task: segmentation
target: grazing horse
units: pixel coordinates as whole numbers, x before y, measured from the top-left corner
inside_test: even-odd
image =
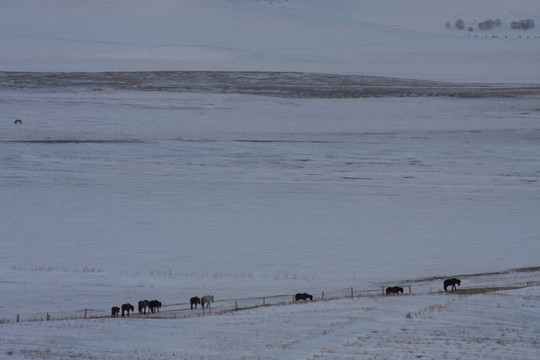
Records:
[[[127,316],[129,316],[129,311],[134,312],[134,307],[130,303],[126,303],[121,306],[122,316],[123,318],[125,310],[127,312]]]
[[[403,294],[403,289],[402,287],[394,286],[395,287],[390,287],[386,288],[386,295],[394,294],[399,295],[400,293]]]
[[[160,301],[156,300],[151,300],[153,301],[149,301],[149,309],[151,313],[153,313],[157,310],[158,313],[160,308],[161,308],[162,304]]]
[[[146,314],[147,307],[148,309],[149,307],[149,301],[147,300],[142,300],[138,302],[138,309],[139,313],[143,313]]]
[[[118,317],[120,310],[120,308],[116,306],[115,306],[111,308],[111,317]]]
[[[197,308],[197,304],[201,304],[201,299],[199,297],[195,296],[196,297],[191,297],[190,300],[191,309],[195,308],[194,307],[194,305],[196,310]]]
[[[205,303],[207,305],[206,308],[210,308],[210,303],[214,302],[214,296],[208,295],[202,297],[200,302],[203,309],[205,307]]]
[[[448,279],[444,281],[444,290],[447,291],[447,288],[451,286],[451,290],[455,291],[456,289],[456,285],[460,286],[461,282],[460,280],[456,278],[451,278],[453,279]]]
[[[309,299],[311,301],[313,301],[313,296],[309,294],[305,293],[297,293],[295,296],[295,301],[299,301],[302,300],[307,301]]]

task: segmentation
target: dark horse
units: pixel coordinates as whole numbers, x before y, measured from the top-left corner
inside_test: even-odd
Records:
[[[138,309],[139,313],[143,313],[146,314],[146,309],[149,308],[149,303],[151,303],[147,300],[142,300],[138,302]]]
[[[115,306],[111,308],[111,317],[118,317],[119,311],[120,313],[120,308],[116,306]]]
[[[124,316],[124,312],[127,311],[127,316],[129,316],[129,312],[131,311],[132,312],[134,311],[134,307],[130,303],[126,303],[121,306],[122,316],[123,318]]]
[[[447,291],[447,288],[451,286],[451,290],[456,290],[456,285],[460,286],[461,282],[460,280],[456,278],[451,278],[453,279],[448,279],[444,281],[444,290]]]
[[[295,301],[305,300],[306,302],[309,298],[310,301],[313,301],[313,296],[309,294],[305,293],[297,293],[295,296]]]
[[[387,287],[386,290],[386,295],[395,294],[397,295],[401,293],[402,295],[403,293],[403,288],[401,287],[395,286],[393,287]]]
[[[191,309],[195,308],[196,310],[198,304],[201,304],[201,299],[199,297],[195,296],[196,297],[191,297],[190,300]]]
[[[161,309],[162,304],[160,301],[156,300],[151,300],[153,301],[149,301],[149,311],[152,313],[156,312],[155,311],[159,312],[160,307]]]

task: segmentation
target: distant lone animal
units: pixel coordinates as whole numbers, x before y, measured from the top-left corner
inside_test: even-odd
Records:
[[[120,308],[116,306],[115,306],[111,308],[111,317],[114,317],[112,318],[118,317],[120,310]]]
[[[156,300],[151,300],[153,301],[149,301],[149,309],[151,313],[158,312],[162,305],[162,304],[160,301]]]
[[[138,302],[138,309],[139,313],[147,314],[146,313],[147,308],[149,308],[149,301],[147,300],[142,300]]]
[[[210,303],[213,303],[214,301],[214,296],[208,295],[202,297],[200,303],[203,309],[204,308],[206,303],[206,308],[210,308]]]
[[[201,304],[201,299],[199,297],[195,296],[196,297],[191,297],[190,300],[191,309],[197,309],[197,305],[200,304]]]
[[[401,293],[402,295],[403,293],[403,288],[401,287],[395,286],[393,287],[387,287],[386,290],[386,295],[396,294],[397,295]]]
[[[126,303],[121,306],[122,316],[123,318],[125,310],[127,312],[127,316],[129,316],[130,311],[133,312],[134,312],[134,307],[130,303]]]
[[[16,119],[14,122],[14,124],[22,124],[22,120],[20,119]]]
[[[453,279],[448,279],[444,281],[444,290],[447,291],[447,288],[451,286],[451,290],[455,291],[456,289],[456,285],[460,286],[461,282],[460,280],[456,278],[451,278]]]
[[[301,301],[299,300],[307,301],[309,299],[311,301],[313,301],[313,296],[309,294],[305,293],[297,293],[295,296],[295,301]]]

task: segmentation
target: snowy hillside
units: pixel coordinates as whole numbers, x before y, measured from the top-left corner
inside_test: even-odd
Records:
[[[511,29],[512,21],[540,20],[539,0],[376,0],[0,0],[0,359],[28,360],[314,359],[488,359],[537,360],[540,334],[540,24],[528,30]],[[212,310],[190,309],[191,296],[214,295]],[[142,299],[162,301],[160,313],[139,313],[137,306]],[[111,318],[111,310],[129,302],[135,306],[135,315]],[[443,291],[443,280],[455,276],[462,280],[456,291]],[[387,286],[403,286],[405,294],[382,296]],[[294,293],[312,293],[314,302],[294,302]],[[489,30],[480,30],[477,24],[494,24]]]
[[[535,0],[499,1],[451,1],[447,2],[424,0],[395,1],[319,0],[161,0],[156,1],[108,0],[85,1],[65,0],[22,0],[0,2],[0,70],[45,71],[140,70],[260,70],[328,72],[458,81],[503,82],[540,82],[537,66],[540,61],[540,25],[527,31],[510,29],[510,22],[525,19],[540,19],[540,8]],[[478,30],[477,23],[488,19],[501,19],[502,26],[486,31]],[[463,19],[467,27],[474,27],[474,32],[456,30],[453,24],[459,19]]]

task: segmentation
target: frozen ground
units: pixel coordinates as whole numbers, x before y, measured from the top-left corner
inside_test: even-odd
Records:
[[[540,17],[536,1],[456,1],[446,4],[426,0],[362,2],[350,0],[214,0],[104,1],[0,1],[0,287],[0,358],[29,359],[410,359],[536,359],[539,333],[540,165],[539,91],[540,35],[537,27],[525,33],[509,29],[509,21]],[[370,297],[268,307],[223,314],[240,299],[240,307],[288,301],[296,291],[334,297],[375,294],[384,286],[399,284],[413,289],[413,296]],[[143,299],[160,299],[165,305],[159,318],[106,319],[111,307]],[[504,20],[491,34],[462,32],[443,25],[460,17],[470,25],[488,18]],[[215,295],[214,313],[204,317],[185,308],[190,296]],[[462,278],[461,295],[440,293],[442,279],[453,275]],[[48,314],[54,319],[72,320],[38,321]],[[84,308],[92,318],[83,320]]]
[[[537,359],[540,313],[537,305],[540,295],[537,285],[532,287],[471,295],[439,293],[393,296],[379,296],[267,307],[222,314],[212,313],[203,317],[175,318],[147,318],[134,316],[116,319],[105,318],[81,320],[43,321],[2,324],[0,330],[3,358],[10,359],[420,359]],[[505,284],[534,277],[538,280],[538,273],[520,273],[509,276],[499,274],[479,277],[484,280]],[[466,279],[474,281],[475,276]]]
[[[464,301],[428,293],[441,290],[441,278],[539,265],[538,193],[539,161],[538,95],[527,86],[488,87],[489,96],[466,96],[481,91],[473,85],[462,85],[464,97],[417,96],[415,84],[387,79],[384,89],[399,89],[400,97],[318,98],[294,95],[286,82],[280,96],[261,96],[248,73],[224,94],[215,82],[196,91],[153,82],[149,88],[123,87],[100,83],[103,74],[84,74],[84,84],[51,81],[51,74],[32,74],[33,82],[11,80],[22,74],[2,74],[2,123],[0,132],[2,219],[3,232],[0,273],[3,291],[0,317],[11,322],[0,326],[0,338],[12,358],[310,358],[392,358],[391,352],[404,347],[402,358],[427,357],[439,351],[454,359],[476,348],[478,358],[519,354],[515,358],[533,358],[538,328],[537,287],[503,294],[476,295]],[[219,300],[293,294],[297,291],[344,296],[351,287],[361,292],[395,284],[411,284],[417,296],[397,299],[361,298],[345,313],[341,302],[252,310],[242,314],[162,320],[83,320],[12,323],[18,313],[22,319],[80,317],[86,307],[92,316],[106,316],[111,306],[153,297],[183,314],[189,297],[211,293]],[[468,287],[521,285],[538,281],[538,271],[519,276],[495,274],[477,281],[464,280]],[[513,300],[530,310],[524,313],[512,310],[502,325],[491,326],[499,317],[501,309],[514,308]],[[406,318],[406,313],[436,312],[437,323]],[[486,306],[494,306],[494,316],[477,322]],[[441,84],[420,82],[427,91],[438,92]],[[468,308],[450,326],[459,307]],[[143,342],[136,335],[152,328]],[[22,125],[13,125],[14,118],[24,119]],[[232,305],[216,302],[216,309]]]

